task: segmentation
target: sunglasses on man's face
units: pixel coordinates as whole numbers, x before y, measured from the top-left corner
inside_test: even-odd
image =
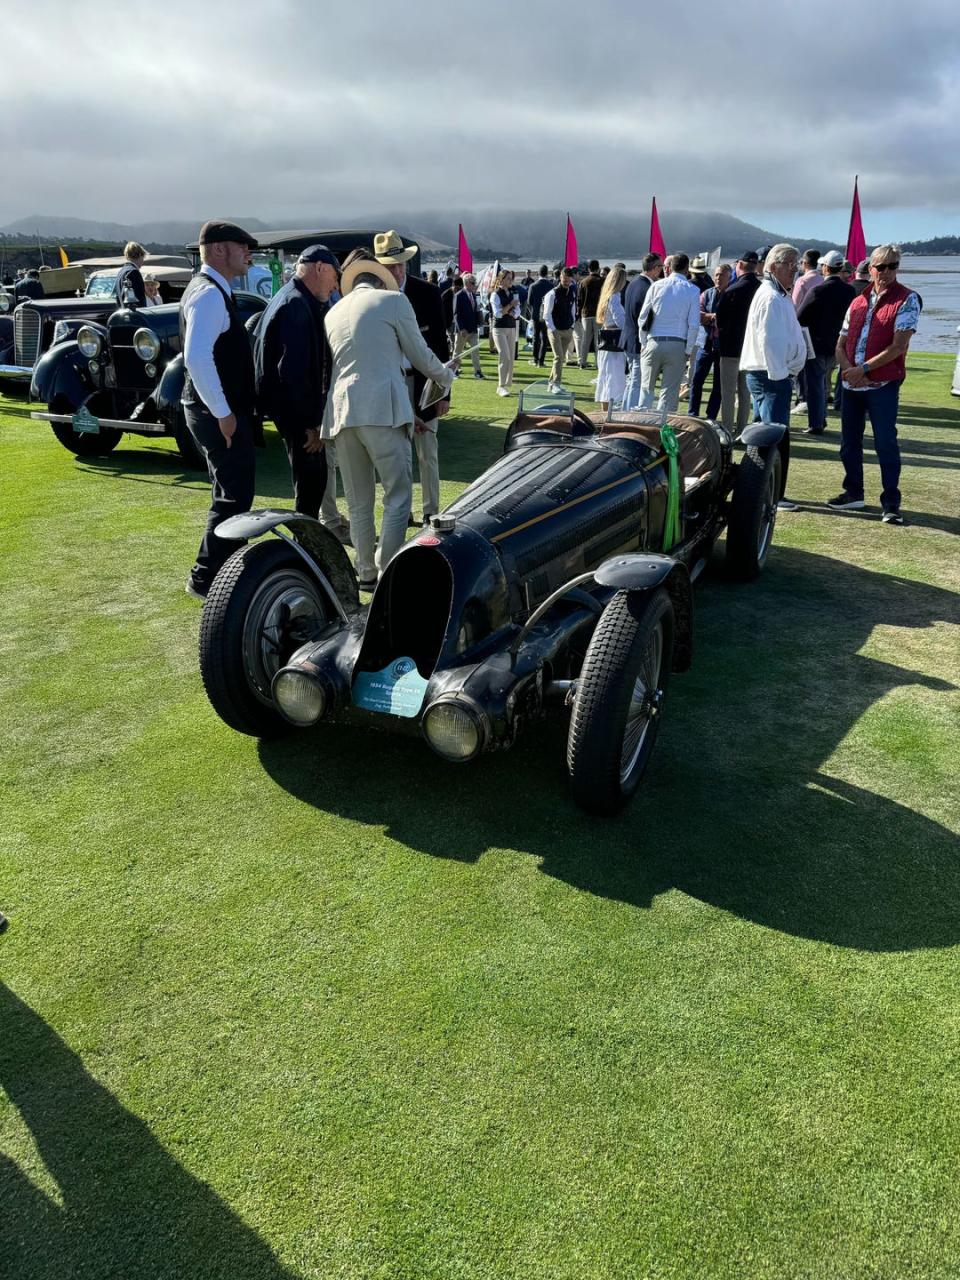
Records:
[[[888,270],[895,270],[899,269],[900,264],[899,260],[891,262],[886,262],[873,264],[874,268],[879,271]]]

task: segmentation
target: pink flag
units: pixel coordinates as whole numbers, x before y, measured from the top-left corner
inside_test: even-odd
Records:
[[[462,224],[458,224],[459,228],[458,241],[458,270],[461,275],[473,272],[473,258],[463,230]]]
[[[862,225],[858,186],[858,175],[856,175],[853,199],[845,257],[856,267],[866,256],[866,244]]]
[[[665,246],[660,227],[657,211],[655,195],[652,201],[650,228],[649,252],[658,253],[664,260],[667,255]]]
[[[564,265],[568,267],[577,267],[579,260],[577,241],[572,222],[568,213],[567,218],[566,237],[564,257]]]

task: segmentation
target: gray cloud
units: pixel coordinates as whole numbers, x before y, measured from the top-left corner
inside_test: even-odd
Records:
[[[158,217],[201,217],[214,210],[256,213],[269,220],[313,216],[333,219],[400,208],[562,208],[645,212],[652,191],[666,208],[783,210],[784,216],[847,204],[854,171],[870,207],[960,210],[960,173],[955,166],[960,110],[960,31],[954,2],[923,0],[909,8],[889,0],[856,0],[844,10],[820,0],[781,11],[755,0],[729,7],[693,0],[680,7],[607,0],[563,8],[537,0],[524,6],[493,0],[474,10],[423,0],[403,11],[380,0],[320,5],[298,0],[246,6],[234,3],[8,0],[4,7],[4,76],[0,78],[0,138],[7,176],[0,191],[0,223],[36,211],[135,221]]]

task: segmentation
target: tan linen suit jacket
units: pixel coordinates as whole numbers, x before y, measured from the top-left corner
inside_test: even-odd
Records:
[[[423,374],[448,387],[455,377],[429,349],[420,331],[413,308],[403,293],[383,290],[362,283],[328,310],[324,324],[333,359],[330,391],[327,398],[321,432],[323,438],[334,438],[342,428],[369,426],[403,427],[414,422],[410,394],[403,366],[403,356]]]

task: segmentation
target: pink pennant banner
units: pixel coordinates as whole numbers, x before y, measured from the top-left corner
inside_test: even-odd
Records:
[[[577,240],[572,222],[568,213],[567,217],[566,236],[564,258],[564,265],[567,267],[577,267],[579,260]]]
[[[467,273],[472,273],[473,269],[473,259],[472,254],[465,236],[462,224],[458,224],[459,229],[458,236],[458,270],[461,275]]]
[[[855,182],[848,236],[845,256],[855,267],[866,258],[866,244],[862,224],[857,175]]]
[[[653,196],[652,203],[650,226],[649,252],[656,253],[663,259],[667,257],[666,249],[660,227],[655,196]]]

